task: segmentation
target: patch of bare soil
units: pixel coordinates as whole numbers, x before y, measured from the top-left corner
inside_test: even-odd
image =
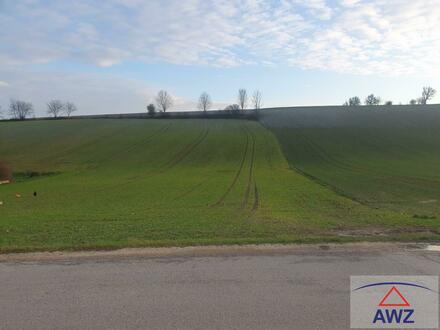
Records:
[[[12,171],[9,165],[5,162],[0,160],[0,182],[12,181]]]

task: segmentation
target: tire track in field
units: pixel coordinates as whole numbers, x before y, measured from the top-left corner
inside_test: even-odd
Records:
[[[124,187],[132,183],[136,180],[144,176],[143,174],[139,174],[129,178],[124,182],[120,183],[113,184],[113,185],[93,190],[89,191],[90,192],[99,192],[109,190],[109,191],[113,190],[117,188]],[[161,134],[165,133],[171,127],[172,123],[168,123],[170,124],[166,125],[149,136],[148,135],[147,139],[141,142],[134,145],[132,145],[130,149],[133,149],[148,142],[154,137]],[[160,172],[156,173],[152,173],[148,176],[154,176],[154,175],[159,173]]]
[[[249,203],[249,198],[253,187],[254,199],[251,210],[254,211],[258,209],[260,202],[258,187],[256,182],[255,175],[255,159],[256,139],[254,133],[248,128],[246,128],[247,131],[252,140],[252,147],[250,163],[249,168],[249,173],[247,185],[244,198],[242,204],[242,209],[245,209]]]
[[[246,141],[243,156],[240,163],[239,167],[231,183],[225,192],[215,203],[211,204],[211,207],[215,207],[219,206],[223,203],[225,199],[232,190],[239,178],[244,167],[245,161],[247,157],[249,146],[249,136],[246,131]]]
[[[248,178],[245,192],[244,197],[242,201],[242,206],[241,204],[242,209],[246,208],[246,207],[248,203],[251,190],[252,184],[254,181],[254,170],[255,148],[255,138],[252,132],[246,127],[245,128],[246,132],[249,137],[250,135],[251,141],[251,148],[249,170]]]
[[[254,203],[252,209],[252,211],[254,211],[258,209],[260,204],[259,193],[258,188],[255,180],[254,183]]]
[[[178,164],[182,161],[196,148],[206,139],[208,135],[210,130],[208,125],[206,121],[205,123],[205,129],[199,134],[195,140],[187,144],[176,154],[175,154],[173,158],[164,165],[163,165],[159,171],[161,173],[165,172],[169,170]]]
[[[157,175],[165,173],[177,165],[182,161],[198,146],[205,140],[209,133],[209,128],[207,122],[205,122],[205,129],[191,142],[187,144],[176,153],[174,155],[168,162],[161,166],[157,169],[151,172],[137,175],[133,177],[129,178],[127,183],[131,183],[131,182],[144,176],[149,177],[153,177]]]
[[[183,192],[174,198],[174,201],[176,201],[180,200],[189,195],[195,191],[200,187],[209,181],[212,178],[208,178],[192,186],[188,189]]]
[[[145,145],[151,141],[151,139],[168,131],[172,124],[170,123],[168,124],[163,126],[159,129],[154,132],[141,140],[140,142],[132,144],[132,145],[125,149],[124,150],[115,152],[104,158],[98,161],[97,164],[90,168],[96,168],[103,164],[102,163],[110,161],[114,159],[121,154],[126,154],[131,152],[137,148]]]

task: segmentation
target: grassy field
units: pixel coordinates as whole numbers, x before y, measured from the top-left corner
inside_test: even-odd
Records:
[[[440,106],[416,107],[403,106],[399,107],[385,107],[379,107],[352,109],[345,107],[321,108],[303,108],[268,111],[263,114],[263,122],[275,133],[292,168],[297,169],[316,181],[327,185],[339,193],[347,196],[373,208],[387,209],[416,218],[422,221],[431,218],[440,218]]]
[[[0,160],[9,164],[17,181],[0,187],[0,252],[43,250],[109,248],[121,247],[235,243],[348,241],[364,239],[439,240],[440,226],[437,219],[416,219],[412,213],[398,212],[393,207],[377,209],[378,203],[360,203],[292,169],[284,157],[275,135],[256,121],[240,120],[187,120],[86,119],[76,120],[0,122]],[[331,131],[303,128],[297,133],[289,127],[274,130],[287,153],[290,164],[325,181],[335,172],[335,180],[342,179],[341,188],[350,187],[348,181],[357,179],[357,166],[350,178],[345,178],[339,167],[326,160],[306,141],[326,137],[325,147],[332,154],[337,150],[352,150],[339,144],[347,133],[341,132],[331,139]],[[435,163],[424,166],[422,162],[418,179],[427,180],[434,171]],[[420,201],[438,198],[437,181],[431,181],[434,195],[420,196]],[[436,203],[425,203],[423,214],[437,214]],[[411,160],[405,159],[398,175],[408,176],[406,165]],[[373,164],[381,149],[364,156]],[[424,144],[417,156],[436,145],[432,139],[430,146]],[[362,176],[360,192],[367,186]],[[383,167],[394,159],[386,158]],[[397,153],[391,145],[389,153]]]

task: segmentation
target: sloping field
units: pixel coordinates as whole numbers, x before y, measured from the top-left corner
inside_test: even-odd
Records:
[[[146,246],[233,243],[337,241],[363,239],[435,239],[439,237],[437,220],[418,220],[389,210],[376,210],[345,197],[289,168],[274,135],[257,122],[245,120],[187,120],[86,119],[76,120],[0,122],[0,161],[7,163],[14,173],[15,182],[0,187],[0,251],[108,248],[127,246]],[[289,153],[289,160],[295,162],[305,156],[304,164],[315,170],[321,165],[328,166],[304,139],[296,150],[304,156],[292,157]],[[307,128],[299,135],[288,128],[279,135],[287,151],[286,140],[307,133]],[[311,130],[312,136],[321,132]],[[437,199],[432,195],[422,198]],[[379,232],[385,236],[373,236]]]
[[[276,135],[292,168],[298,169],[317,182],[327,185],[338,192],[373,208],[387,209],[416,218],[422,222],[434,217],[440,222],[440,106],[399,106],[387,107],[353,108],[340,107],[282,109],[263,112],[262,120]]]

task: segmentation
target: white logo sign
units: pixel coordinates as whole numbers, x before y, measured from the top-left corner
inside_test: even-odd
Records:
[[[438,276],[351,276],[351,291],[350,298],[351,320],[351,328],[412,328],[437,329],[439,325],[439,307]]]

